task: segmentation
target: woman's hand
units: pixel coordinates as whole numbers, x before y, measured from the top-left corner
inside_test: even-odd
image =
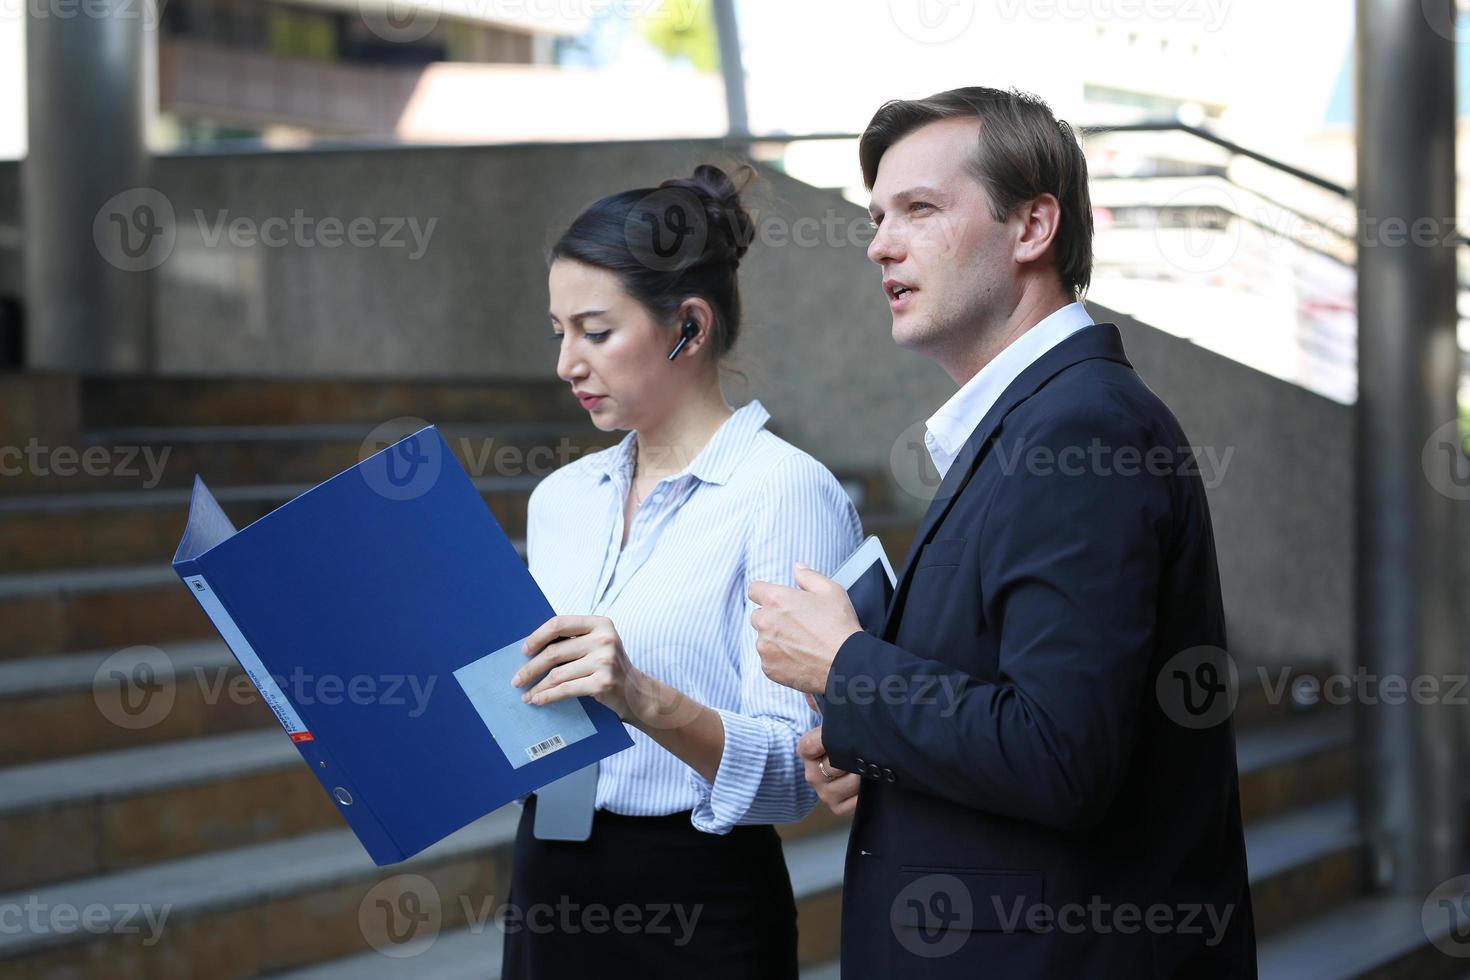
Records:
[[[650,702],[648,678],[633,666],[610,619],[597,616],[555,616],[537,629],[524,643],[523,650],[530,659],[512,678],[513,685],[519,687],[544,673],[540,681],[523,695],[523,702],[540,705],[579,696],[591,696],[617,714],[620,719],[636,724],[642,712],[634,708]]]

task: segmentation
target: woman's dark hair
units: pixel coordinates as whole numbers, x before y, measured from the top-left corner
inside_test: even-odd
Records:
[[[691,177],[666,180],[657,187],[628,190],[599,199],[576,218],[551,248],[549,261],[565,258],[608,270],[617,276],[626,292],[645,307],[657,322],[672,324],[682,303],[692,298],[704,299],[714,312],[710,341],[717,358],[729,353],[735,343],[741,320],[741,304],[737,276],[738,266],[755,234],[752,220],[741,201],[741,192],[755,175],[755,168],[743,163],[735,171],[739,184],[718,166],[698,165]]]

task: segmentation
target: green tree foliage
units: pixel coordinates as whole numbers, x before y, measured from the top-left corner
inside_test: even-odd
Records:
[[[641,33],[648,41],[670,58],[686,60],[699,72],[713,72],[719,70],[718,40],[710,0],[663,0],[642,16]]]

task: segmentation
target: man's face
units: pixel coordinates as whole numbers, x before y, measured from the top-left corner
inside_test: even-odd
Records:
[[[952,118],[929,123],[900,139],[883,154],[872,189],[870,212],[878,228],[866,254],[883,269],[884,290],[893,316],[892,334],[896,344],[941,362],[972,347],[979,336],[1002,325],[1020,297],[1019,268],[1012,253],[1021,229],[1020,221],[1000,222],[991,217],[988,195],[967,164],[975,155],[981,123],[973,118]]]

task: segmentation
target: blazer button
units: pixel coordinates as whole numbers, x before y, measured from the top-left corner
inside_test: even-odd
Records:
[[[876,763],[870,763],[867,772],[870,778],[877,779],[882,778],[882,770]]]
[[[886,781],[890,783],[896,782],[896,774],[889,768],[883,768],[883,775]]]
[[[866,771],[867,763],[862,757],[857,757],[855,761],[858,771]]]

